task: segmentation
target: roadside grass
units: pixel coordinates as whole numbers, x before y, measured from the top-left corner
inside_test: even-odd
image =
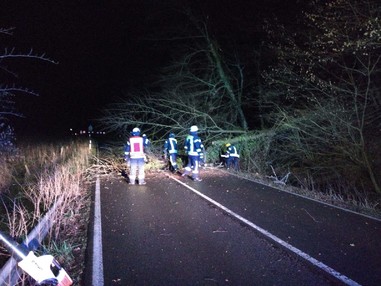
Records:
[[[91,197],[87,170],[90,164],[91,151],[86,142],[77,141],[63,144],[45,144],[21,146],[19,152],[22,156],[17,156],[6,168],[11,171],[11,179],[2,189],[0,210],[2,217],[0,224],[0,229],[21,242],[53,205],[57,204],[56,211],[51,219],[52,225],[47,235],[41,244],[46,251],[57,259],[73,279],[77,285],[81,280],[84,268],[84,259],[87,242],[87,229],[90,211]],[[10,255],[2,248],[1,253],[0,267]],[[21,279],[20,285],[30,285],[29,279]]]
[[[9,158],[4,157],[2,158],[0,158],[0,194],[1,192],[1,191],[11,184],[12,176],[12,167],[8,159]]]

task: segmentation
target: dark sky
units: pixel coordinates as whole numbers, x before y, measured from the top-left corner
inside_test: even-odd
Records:
[[[27,118],[15,122],[17,131],[24,130],[52,133],[66,131],[71,127],[77,129],[86,128],[107,104],[116,100],[132,88],[144,87],[149,81],[151,77],[169,58],[163,45],[153,40],[155,34],[181,20],[171,12],[167,5],[172,1],[147,0],[91,1],[74,1],[38,0],[34,1],[4,0],[0,2],[0,27],[15,27],[13,37],[1,35],[1,49],[15,47],[17,51],[29,51],[32,47],[37,54],[45,53],[48,57],[60,63],[56,65],[32,59],[23,59],[7,60],[6,65],[19,75],[13,80],[17,85],[29,88],[39,93],[39,97],[19,94],[16,99],[19,109]],[[218,21],[222,32],[233,30],[240,16],[247,18],[255,17],[256,12],[249,9],[267,9],[274,12],[287,10],[287,4],[279,5],[285,1],[222,1],[194,1],[193,4],[199,2],[205,12]],[[233,12],[235,19],[235,24],[227,19]],[[268,3],[265,8],[263,3]]]

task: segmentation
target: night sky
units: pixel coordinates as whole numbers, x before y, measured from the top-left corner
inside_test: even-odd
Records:
[[[30,59],[22,59],[8,60],[5,65],[18,74],[18,78],[2,78],[2,84],[16,83],[16,85],[28,88],[39,93],[38,97],[18,93],[15,99],[19,110],[26,118],[14,120],[16,132],[57,134],[65,132],[70,128],[79,129],[86,129],[88,125],[100,116],[100,112],[108,103],[112,103],[132,89],[144,88],[158,71],[169,62],[170,56],[166,51],[167,42],[160,40],[160,31],[176,26],[181,17],[172,10],[171,1],[145,0],[93,1],[35,1],[3,0],[0,4],[0,26],[4,28],[15,27],[13,36],[1,35],[1,49],[14,47],[21,52],[27,52],[32,48],[38,54],[44,53],[59,64]],[[291,8],[283,1],[255,1],[251,0],[243,1],[198,1],[190,1],[214,20],[221,33],[231,33],[234,38],[235,29],[250,29],[250,23],[248,27],[239,24],[240,17],[247,19],[253,18],[253,28],[257,23],[258,10],[268,13],[281,14]]]

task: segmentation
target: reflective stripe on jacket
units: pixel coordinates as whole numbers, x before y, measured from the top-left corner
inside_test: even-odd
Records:
[[[164,152],[168,152],[170,154],[176,154],[178,152],[177,141],[175,138],[167,138],[169,139],[165,140],[164,147]]]
[[[234,145],[232,145],[228,147],[227,151],[230,157],[234,157],[239,158],[239,155],[237,149]]]
[[[186,139],[186,142],[184,148],[189,156],[200,156],[198,155],[202,152],[203,146],[203,145],[200,138],[196,135],[188,135]]]

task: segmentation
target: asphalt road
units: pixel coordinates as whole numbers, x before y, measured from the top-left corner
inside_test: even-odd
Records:
[[[297,196],[224,173],[212,171],[203,171],[203,182],[194,182],[186,178],[175,176],[171,178],[164,173],[149,174],[146,186],[128,185],[122,177],[112,177],[101,182],[100,195],[102,226],[102,235],[103,273],[104,285],[346,285],[336,278],[307,261],[288,249],[229,214],[198,195],[194,191],[204,194],[233,212],[272,234],[281,240],[349,278],[348,284],[381,285],[381,222]],[[93,285],[90,275],[86,275],[86,285]]]

